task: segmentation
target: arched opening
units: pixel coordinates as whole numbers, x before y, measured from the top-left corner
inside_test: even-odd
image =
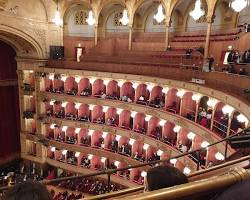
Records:
[[[11,46],[4,42],[0,40],[0,64],[1,62],[0,71],[0,91],[1,105],[0,128],[0,164],[3,158],[7,162],[17,157],[19,153],[20,149],[19,135],[20,131],[19,106],[18,90],[17,81],[17,76],[16,72],[17,68],[17,64],[15,59],[16,55],[15,50]]]

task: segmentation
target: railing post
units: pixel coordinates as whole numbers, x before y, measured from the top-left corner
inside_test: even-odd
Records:
[[[225,161],[227,157],[228,144],[228,141],[226,141],[225,151],[224,153]]]

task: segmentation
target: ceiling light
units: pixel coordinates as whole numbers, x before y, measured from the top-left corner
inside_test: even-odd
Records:
[[[147,123],[151,118],[153,116],[149,115],[146,115],[145,120]]]
[[[229,5],[235,12],[238,12],[242,11],[245,7],[249,6],[250,2],[249,0],[232,0]]]
[[[81,79],[81,77],[76,77],[75,80],[75,82],[79,84],[79,83]]]
[[[79,134],[78,133],[80,132],[81,128],[76,128],[75,131],[75,133]]]
[[[145,143],[144,142],[143,149],[146,150],[149,148],[149,145]]]
[[[174,165],[176,164],[177,160],[178,159],[173,158],[175,159],[170,159],[170,163]]]
[[[90,161],[93,157],[93,155],[91,154],[90,155],[89,153],[88,158]]]
[[[193,18],[195,21],[201,18],[205,13],[206,12],[202,9],[201,8],[201,0],[196,0],[195,5],[195,6],[194,10],[189,13],[192,18],[193,16]]]
[[[65,132],[67,131],[68,127],[69,126],[63,126],[62,131]]]
[[[103,132],[102,135],[103,138],[107,138],[106,137],[108,133],[109,132]]]
[[[122,19],[121,17],[120,21],[122,24],[122,25],[126,26],[129,22],[128,11],[125,9],[124,8]]]
[[[103,162],[104,164],[107,158],[103,157],[101,159],[102,164]]]
[[[115,137],[116,141],[119,141],[121,137],[120,135],[116,135],[116,139]]]
[[[62,153],[64,155],[66,155],[67,151],[68,150],[63,150]]]
[[[192,100],[198,102],[202,96],[203,95],[196,93],[198,94],[193,94],[192,96]]]
[[[77,109],[78,111],[79,107],[80,109],[81,103],[76,103],[75,105],[75,109]]]
[[[63,20],[61,19],[59,10],[58,5],[58,0],[57,3],[57,8],[54,19],[52,19],[52,22],[58,26],[62,26],[63,24]]]
[[[65,108],[68,102],[64,102],[60,105],[64,108]]]
[[[91,26],[95,24],[96,22],[95,18],[94,17],[93,12],[94,11],[90,10],[88,15],[88,19],[87,17],[86,22],[89,23],[87,24]]]
[[[55,147],[51,147],[51,151],[54,152],[55,152],[56,148]]]
[[[154,19],[159,23],[161,23],[165,18],[165,16],[163,12],[163,6],[160,4],[158,7],[157,12],[158,13],[154,15]]]
[[[78,156],[79,158],[80,152],[76,152],[75,155],[76,159]]]
[[[166,120],[160,120],[159,124],[160,126],[164,126],[166,122]]]
[[[114,164],[117,168],[118,167],[120,163],[119,161],[115,161]]]
[[[129,144],[132,145],[134,144],[135,141],[136,140],[131,138],[129,141]]]

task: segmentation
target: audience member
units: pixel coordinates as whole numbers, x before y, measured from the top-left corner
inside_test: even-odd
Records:
[[[151,191],[173,186],[182,184],[187,183],[188,183],[188,180],[185,174],[184,174],[176,168],[171,166],[158,166],[148,170],[146,180],[146,185],[145,187],[146,191]]]
[[[17,185],[10,189],[6,194],[4,199],[7,200],[52,200],[52,196],[51,195],[48,191],[45,186],[37,182],[26,182]]]

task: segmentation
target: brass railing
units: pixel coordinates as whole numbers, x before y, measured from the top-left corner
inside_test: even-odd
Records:
[[[199,179],[197,178],[207,178],[207,176],[210,176],[211,178],[210,173],[212,172],[217,175],[219,174],[217,173],[225,173],[225,171],[228,171],[230,167],[240,164],[240,163],[248,161],[248,163],[244,163],[244,164],[245,165],[240,167],[245,167],[246,164],[246,167],[249,163],[250,157],[250,155],[231,161],[206,169],[195,172],[189,175],[188,176],[189,181],[194,181]],[[136,192],[141,192],[144,190],[144,186],[139,187],[133,188],[110,193],[108,193],[91,197],[85,198],[85,200],[96,200],[107,199],[124,195],[128,195],[132,194]]]
[[[119,199],[128,200],[166,200],[164,199],[171,200],[186,199],[196,197],[200,197],[197,199],[202,199],[202,195],[206,195],[212,192],[213,193],[222,189],[224,189],[236,183],[246,180],[250,180],[250,171],[242,168],[236,168],[232,170],[231,170],[227,173],[226,174],[206,179],[172,187],[158,190],[137,195],[135,195],[123,198],[119,198]]]

